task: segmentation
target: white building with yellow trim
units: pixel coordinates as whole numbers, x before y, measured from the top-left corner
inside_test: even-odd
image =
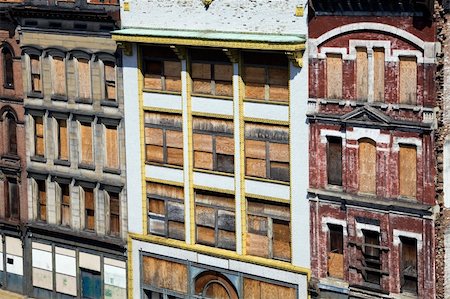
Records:
[[[130,298],[307,298],[310,262],[309,206],[307,198],[308,176],[308,127],[306,120],[308,79],[307,69],[302,67],[307,31],[306,0],[174,0],[170,1],[148,0],[121,1],[122,29],[114,32],[112,37],[124,46],[123,73],[124,78],[129,230],[128,246],[129,258],[128,286]]]

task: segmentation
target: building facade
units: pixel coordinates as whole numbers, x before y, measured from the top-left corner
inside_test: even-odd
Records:
[[[7,39],[2,45],[2,49],[8,49],[13,53],[14,75],[14,86],[20,86],[16,94],[9,92],[9,102],[13,103],[23,90],[23,100],[17,101],[20,105],[16,112],[8,112],[6,104],[2,109],[2,136],[8,136],[9,148],[2,149],[2,160],[13,147],[13,134],[3,124],[17,124],[17,154],[22,160],[15,158],[19,167],[10,167],[18,175],[22,172],[27,176],[14,177],[12,172],[1,177],[11,192],[17,190],[14,195],[26,200],[20,203],[20,219],[27,224],[20,230],[20,240],[5,235],[2,250],[5,254],[7,289],[10,281],[18,285],[13,290],[35,298],[126,298],[126,255],[127,211],[125,181],[125,154],[121,60],[121,55],[109,32],[119,27],[119,5],[114,1],[78,1],[54,1],[44,4],[39,1],[20,1],[4,8],[14,25],[9,31],[10,43]],[[9,214],[13,216],[17,207],[11,206]],[[8,50],[2,50],[3,58],[8,55]],[[10,88],[7,81],[2,85]]]
[[[112,35],[124,47],[123,66],[124,71],[127,172],[129,206],[129,236],[128,240],[129,298],[204,298],[307,298],[309,272],[309,212],[306,194],[308,177],[306,108],[307,98],[307,73],[303,65],[306,31],[305,1],[260,1],[257,7],[250,1],[165,1],[123,1],[121,15],[122,29]]]
[[[389,1],[379,1],[376,5],[339,1],[332,2],[316,0],[312,2],[309,24],[309,55],[310,67],[308,120],[310,124],[310,188],[309,192],[311,215],[311,265],[318,298],[396,298],[400,297],[435,298],[435,218],[438,213],[435,197],[435,165],[434,142],[436,95],[436,58],[439,48],[436,37],[436,26],[432,19],[433,9],[432,2],[419,5],[410,1],[402,1],[402,5],[393,4]]]

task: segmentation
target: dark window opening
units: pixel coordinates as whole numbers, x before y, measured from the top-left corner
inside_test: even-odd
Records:
[[[344,271],[343,238],[343,227],[339,225],[328,224],[329,232],[329,237],[328,260],[328,275],[334,277],[344,279]]]
[[[380,285],[381,281],[381,262],[380,239],[380,233],[373,231],[368,231],[364,230],[363,232],[364,236],[363,253],[364,258],[363,263],[364,269],[363,274],[365,282],[376,285]]]
[[[19,187],[16,180],[14,179],[8,179],[7,182],[7,193],[5,205],[5,214],[6,218],[15,219],[19,219],[20,201]]]
[[[17,154],[17,135],[16,131],[17,125],[16,121],[14,117],[10,112],[6,116],[7,127],[8,141],[7,139],[8,149],[8,153],[11,154]]]
[[[328,184],[338,186],[342,186],[342,139],[334,137],[329,137],[327,147],[327,172]]]
[[[4,47],[2,51],[3,56],[4,72],[4,86],[8,88],[12,88],[14,86],[14,82],[13,61],[13,56],[11,51],[6,47]]]
[[[416,239],[401,237],[401,263],[400,267],[401,287],[401,292],[406,292],[417,293],[418,283],[417,253],[417,241]]]

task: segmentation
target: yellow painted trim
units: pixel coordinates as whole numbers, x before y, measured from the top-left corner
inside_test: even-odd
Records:
[[[288,102],[274,101],[263,100],[249,99],[244,99],[244,102],[254,103],[263,104],[277,105],[284,106],[289,106],[289,100]]]
[[[245,179],[250,180],[263,182],[268,183],[275,184],[279,185],[290,186],[290,182],[279,181],[265,178],[261,178],[257,177],[246,176]]]
[[[250,41],[244,41],[236,42],[238,41],[221,40],[199,39],[178,38],[172,37],[163,37],[141,36],[135,36],[112,34],[112,39],[116,41],[139,43],[172,45],[179,46],[192,46],[205,47],[226,48],[240,49],[263,50],[286,51],[297,51],[305,49],[305,43],[291,44],[293,43],[274,43]]]
[[[208,191],[227,194],[233,195],[235,194],[234,190],[229,190],[218,188],[210,187],[206,186],[194,185],[194,189]]]
[[[182,114],[182,110],[180,109],[174,109],[164,108],[149,106],[145,106],[142,108],[146,111],[144,112],[158,112],[167,113],[178,114]]]
[[[132,255],[132,238],[129,236],[128,235],[127,241],[128,259],[127,263],[128,267],[128,275],[127,279],[128,283],[128,298],[131,299],[133,298],[133,272],[134,274]]]
[[[205,98],[215,100],[224,100],[233,101],[233,97],[225,96],[212,95],[204,94],[192,94],[192,97],[203,98]]]
[[[233,115],[219,114],[203,112],[193,111],[192,114],[194,116],[205,117],[218,118],[225,119],[229,119],[233,120]],[[212,102],[211,104],[213,104]]]
[[[194,168],[194,172],[198,172],[203,173],[215,175],[222,176],[230,177],[234,177],[234,174],[230,173],[226,173],[222,172],[208,170],[202,169]]]
[[[150,93],[166,95],[176,95],[181,96],[181,92],[177,92],[169,91],[157,90],[141,88],[144,93]]]
[[[240,255],[235,252],[213,247],[206,246],[197,244],[189,245],[182,241],[155,236],[145,235],[147,236],[130,233],[129,236],[133,239],[145,242],[157,244],[171,247],[195,252],[217,257],[222,258],[230,259],[253,264],[277,269],[290,272],[307,275],[309,281],[311,270],[306,268],[295,266],[290,263],[281,261],[254,256],[244,255]]]
[[[256,199],[260,199],[266,201],[282,203],[290,204],[291,202],[291,200],[282,199],[268,196],[261,195],[249,193],[246,193],[246,197],[249,198]]]
[[[153,183],[169,185],[180,187],[183,187],[184,189],[184,183],[182,182],[178,182],[166,180],[156,179],[150,178],[146,178],[146,182],[149,183]]]
[[[275,120],[265,119],[250,117],[244,117],[244,121],[247,122],[259,123],[270,124],[286,126],[289,126],[289,121],[283,121]]]

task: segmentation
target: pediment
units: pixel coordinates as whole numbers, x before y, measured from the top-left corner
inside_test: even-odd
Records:
[[[368,106],[364,106],[346,114],[341,117],[341,121],[346,122],[352,122],[372,124],[386,125],[391,124],[392,119],[380,111],[372,107]]]

